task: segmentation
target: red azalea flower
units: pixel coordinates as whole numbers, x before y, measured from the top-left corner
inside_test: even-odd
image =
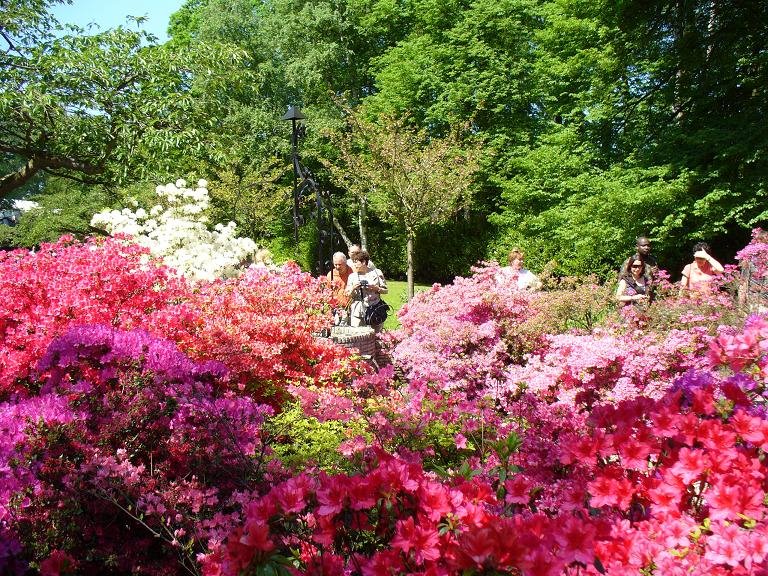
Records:
[[[404,521],[399,521],[397,525],[396,535],[391,542],[392,547],[401,550],[407,554],[412,551],[417,562],[421,563],[427,560],[435,560],[440,557],[439,544],[439,537],[437,531],[434,527],[424,527],[416,525],[413,517],[410,517]]]
[[[567,517],[563,523],[559,525],[554,534],[556,540],[561,549],[558,555],[565,563],[570,563],[576,561],[589,565],[594,560],[594,539],[596,531],[594,527],[589,523],[581,519],[574,517]]]
[[[621,509],[626,509],[631,501],[632,497],[632,485],[626,478],[613,478],[602,476],[590,482],[588,486],[588,490],[591,496],[590,501],[590,505],[596,508],[603,506],[615,506]]]
[[[482,567],[487,564],[489,560],[499,558],[500,547],[496,532],[491,527],[482,527],[478,528],[472,528],[464,531],[458,536],[457,543],[462,555],[469,559],[475,565],[472,567]]]
[[[669,469],[672,474],[680,479],[684,485],[688,485],[700,476],[710,465],[710,460],[703,450],[684,447],[679,451],[677,462]]]
[[[41,576],[59,576],[73,573],[76,563],[74,559],[70,555],[63,551],[59,550],[54,550],[48,557],[40,563],[40,572]]]

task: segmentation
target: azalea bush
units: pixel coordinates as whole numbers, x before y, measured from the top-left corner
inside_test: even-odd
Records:
[[[44,560],[56,551],[65,551],[79,574],[100,574],[109,565],[128,573],[151,557],[142,572],[162,575],[174,570],[178,562],[194,570],[195,554],[205,550],[208,541],[226,533],[238,516],[241,494],[273,478],[277,469],[268,462],[269,435],[263,423],[275,410],[246,396],[233,394],[217,384],[226,374],[226,368],[219,362],[194,363],[172,343],[139,330],[120,331],[101,324],[72,328],[54,341],[36,367],[41,388],[36,396],[0,405],[0,427],[3,431],[0,468],[7,472],[0,498],[0,521],[11,522],[14,534],[28,545],[28,557]]]
[[[339,378],[350,366],[347,353],[311,335],[331,323],[328,287],[289,263],[274,273],[256,269],[234,279],[191,286],[138,245],[114,239],[79,242],[63,237],[58,243],[44,245],[35,253],[22,250],[0,253],[0,290],[9,298],[0,312],[0,399],[14,393],[23,393],[36,385],[28,380],[33,365],[41,358],[51,341],[73,325],[104,324],[125,329],[145,328],[152,333],[172,340],[194,359],[216,359],[228,366],[230,376],[219,384],[267,396],[279,395],[288,383],[296,379],[315,380]]]
[[[4,295],[4,304],[0,311],[0,399],[14,393],[25,392],[31,370],[55,337],[63,334],[70,325],[95,323],[133,328],[143,325],[154,312],[184,299],[189,290],[183,279],[177,278],[166,268],[149,258],[148,251],[136,245],[111,240],[80,243],[69,237],[62,237],[57,243],[42,245],[38,251],[19,250],[0,253],[0,290]]]
[[[94,215],[90,222],[92,226],[104,229],[113,235],[123,235],[131,237],[134,242],[149,249],[153,256],[161,258],[166,265],[188,278],[195,280],[209,280],[236,275],[242,268],[242,263],[256,252],[257,246],[251,239],[237,236],[236,223],[216,224],[211,230],[208,218],[210,203],[207,180],[199,180],[196,188],[188,188],[186,181],[181,179],[173,183],[157,186],[155,191],[158,203],[148,208],[136,206],[135,210],[128,208],[110,210],[106,209]]]
[[[24,572],[27,566],[42,573],[225,574],[452,574],[572,575],[603,574],[763,574],[768,568],[768,465],[768,320],[757,314],[744,320],[721,294],[686,300],[665,289],[643,317],[614,314],[609,289],[586,281],[532,294],[498,281],[498,266],[483,266],[448,286],[436,286],[408,304],[400,314],[402,329],[387,336],[394,364],[374,371],[312,333],[330,324],[328,287],[289,264],[275,271],[251,270],[234,279],[188,283],[138,245],[115,239],[78,243],[66,238],[37,252],[5,252],[0,260],[0,285],[15,297],[0,316],[3,396],[0,406],[0,491],[0,571]]]
[[[476,269],[474,275],[468,278],[457,278],[453,284],[446,286],[434,285],[431,289],[419,294],[399,312],[401,329],[392,352],[394,361],[403,368],[408,379],[432,381],[447,390],[454,388],[467,392],[484,389],[500,378],[509,362],[523,353],[537,348],[542,334],[529,333],[517,328],[535,313],[531,296],[518,290],[511,282],[498,283],[499,267],[493,265]]]
[[[740,331],[727,330],[709,343],[701,361],[692,359],[703,352],[690,353],[692,368],[666,374],[667,386],[651,397],[641,394],[604,403],[565,402],[526,390],[504,410],[513,430],[487,438],[488,452],[457,437],[456,451],[464,450],[468,466],[457,466],[446,475],[424,468],[426,449],[402,451],[397,457],[373,443],[358,445],[358,474],[319,475],[304,474],[285,482],[251,504],[242,525],[201,560],[206,574],[238,574],[243,572],[401,574],[751,574],[762,573],[768,556],[765,496],[768,485],[768,471],[763,455],[768,445],[768,424],[764,411],[768,341],[768,321],[755,317]]]

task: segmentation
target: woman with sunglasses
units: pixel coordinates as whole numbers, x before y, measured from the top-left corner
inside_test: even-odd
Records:
[[[648,296],[649,286],[648,279],[645,275],[645,264],[642,258],[637,254],[628,260],[619,281],[616,293],[616,300],[624,305],[646,303],[650,300]]]

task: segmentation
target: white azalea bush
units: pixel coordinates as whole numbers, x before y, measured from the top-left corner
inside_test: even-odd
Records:
[[[186,181],[180,179],[173,183],[158,186],[155,190],[160,202],[149,210],[139,207],[135,209],[112,210],[106,209],[94,215],[91,221],[92,226],[103,228],[111,234],[123,234],[131,236],[139,244],[147,247],[153,255],[162,258],[165,263],[189,279],[200,280],[210,280],[234,275],[241,267],[241,263],[256,251],[257,245],[252,239],[236,236],[236,223],[216,224],[212,231],[208,227],[208,212],[210,201],[206,180],[199,180],[196,189],[187,188]]]

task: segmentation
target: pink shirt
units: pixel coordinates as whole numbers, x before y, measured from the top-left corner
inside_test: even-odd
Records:
[[[692,291],[702,293],[711,291],[711,282],[717,275],[710,265],[705,262],[701,266],[696,261],[685,266],[682,273],[683,279],[683,287]]]

